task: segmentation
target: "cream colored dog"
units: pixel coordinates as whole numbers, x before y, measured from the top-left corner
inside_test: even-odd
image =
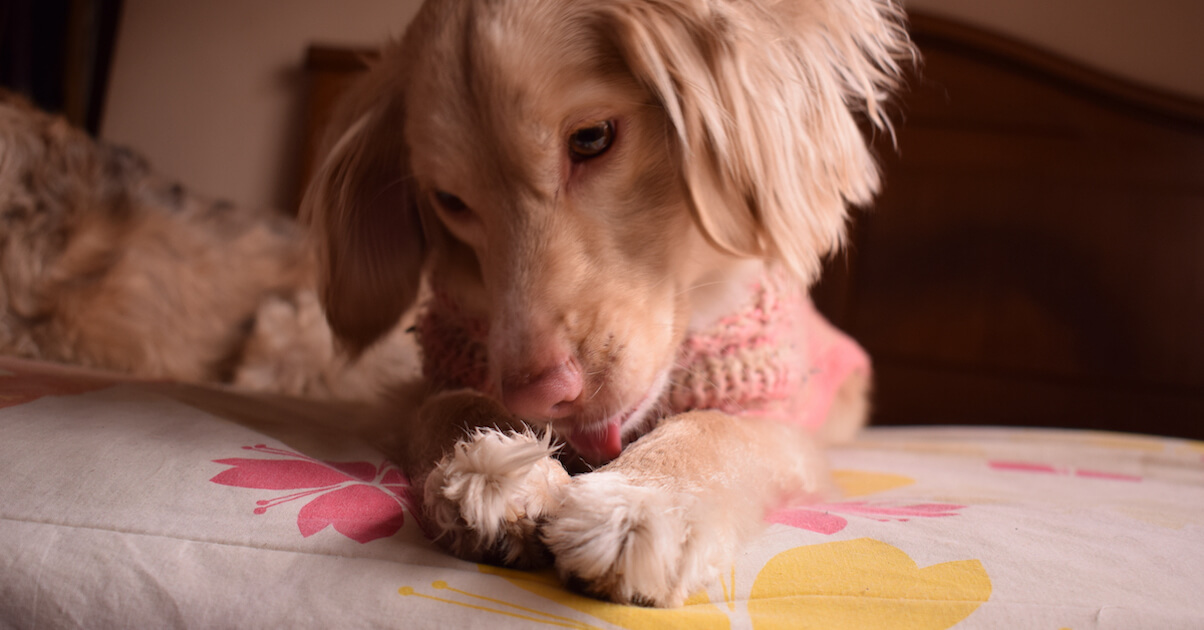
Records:
[[[325,160],[303,203],[320,242],[321,295],[332,330],[353,350],[369,347],[414,303],[425,281],[431,292],[419,328],[428,380],[400,404],[395,452],[422,493],[424,515],[439,540],[459,556],[529,567],[550,558],[565,579],[588,593],[618,601],[672,607],[716,578],[768,510],[818,491],[826,474],[815,431],[847,436],[864,421],[869,373],[859,350],[815,315],[804,295],[824,256],[841,244],[848,205],[867,203],[878,187],[878,172],[858,125],[859,114],[877,129],[890,129],[882,107],[911,51],[901,11],[891,0],[431,0],[349,99]],[[543,428],[549,427],[572,448],[568,459],[602,467],[570,478]]]

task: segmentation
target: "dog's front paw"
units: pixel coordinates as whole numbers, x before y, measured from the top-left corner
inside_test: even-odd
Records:
[[[705,587],[718,577],[718,567],[731,561],[733,549],[721,523],[708,521],[704,502],[692,494],[671,491],[653,484],[639,485],[620,473],[603,471],[579,476],[566,488],[563,502],[541,529],[541,537],[553,555],[558,572],[568,584],[591,595],[620,603],[665,607],[680,606],[689,594]]]
[[[548,562],[546,549],[538,538],[536,528],[546,514],[560,502],[562,488],[571,480],[561,464],[551,457],[554,451],[549,437],[538,437],[530,432],[513,432],[482,428],[460,442],[441,460],[427,477],[424,486],[424,513],[435,531],[437,541],[460,558],[522,568],[539,566]]]

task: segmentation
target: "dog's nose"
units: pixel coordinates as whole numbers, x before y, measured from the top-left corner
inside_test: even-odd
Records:
[[[554,367],[546,369],[534,377],[505,379],[503,383],[503,403],[511,412],[524,419],[533,420],[553,420],[569,416],[575,411],[574,403],[580,396],[583,386],[583,378],[580,370],[573,361],[565,361]]]

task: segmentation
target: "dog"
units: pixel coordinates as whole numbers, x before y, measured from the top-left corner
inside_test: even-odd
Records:
[[[815,313],[805,293],[827,255],[842,244],[848,206],[868,203],[879,187],[879,173],[858,122],[889,133],[886,105],[913,53],[901,7],[888,0],[428,0],[400,40],[391,44],[343,104],[301,208],[317,241],[320,296],[333,333],[351,354],[372,347],[417,300],[424,381],[398,393],[393,451],[418,491],[425,524],[440,543],[462,558],[526,568],[551,562],[565,581],[587,594],[620,603],[673,607],[714,581],[771,509],[820,493],[826,479],[822,443],[851,436],[868,414],[869,366],[864,352]]]
[[[315,292],[317,271],[306,231],[294,220],[276,212],[246,208],[198,195],[152,172],[145,159],[130,150],[98,142],[60,117],[44,113],[19,96],[0,90],[0,354],[68,363],[152,379],[231,384],[245,389],[289,395],[373,401],[398,380],[415,372],[413,352],[401,350],[410,341],[397,330],[379,348],[356,363],[336,353]]]

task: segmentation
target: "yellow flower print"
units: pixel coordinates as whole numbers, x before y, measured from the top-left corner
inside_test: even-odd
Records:
[[[667,628],[727,629],[731,626],[727,615],[710,602],[705,592],[701,592],[692,597],[682,608],[674,609],[646,608],[614,604],[579,595],[566,590],[553,571],[525,572],[481,565],[480,570],[484,573],[498,575],[518,587],[618,627],[630,630],[663,630]]]
[[[744,601],[754,630],[822,628],[836,630],[879,628],[894,630],[937,630],[950,627],[974,612],[991,595],[991,583],[979,560],[947,562],[922,569],[904,552],[888,544],[866,538],[793,548],[774,556],[759,572]],[[480,572],[499,577],[511,584],[583,615],[576,618],[510,603],[502,599],[457,589],[440,580],[431,585],[437,594],[422,593],[408,586],[399,590],[402,595],[417,596],[483,612],[548,626],[587,630],[616,627],[632,630],[666,630],[672,628],[729,629],[737,593],[730,591],[731,601],[722,608],[711,603],[704,592],[698,594],[679,609],[655,609],[613,604],[577,595],[565,589],[552,571],[526,572],[479,565]]]
[[[1102,432],[1085,432],[1081,439],[1083,444],[1097,447],[1121,450],[1156,453],[1162,452],[1166,449],[1167,441],[1160,438],[1134,435],[1117,434]]]
[[[565,589],[552,570],[526,572],[485,565],[477,565],[482,573],[500,577],[513,585],[601,621],[613,626],[630,630],[665,630],[673,628],[711,630],[726,630],[731,627],[729,617],[711,602],[704,591],[687,600],[683,607],[675,609],[661,609],[613,604],[573,593]],[[602,630],[600,625],[510,603],[500,599],[457,589],[442,581],[436,581],[431,587],[438,591],[449,591],[448,597],[421,593],[411,587],[404,587],[398,591],[403,596],[417,596],[459,606],[548,626],[570,628],[576,630]]]
[[[914,484],[915,480],[909,477],[895,474],[853,470],[834,470],[832,474],[833,480],[845,498],[860,497]]]
[[[756,630],[820,628],[830,630],[873,628],[896,630],[937,630],[951,627],[975,611],[991,594],[991,583],[981,563],[976,560],[955,561],[921,568],[904,552],[884,542],[863,538],[794,548],[772,558],[758,574],[749,597],[748,610]]]

